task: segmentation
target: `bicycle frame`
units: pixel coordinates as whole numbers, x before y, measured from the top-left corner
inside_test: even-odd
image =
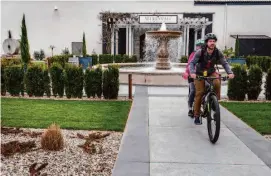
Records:
[[[208,89],[204,91],[203,98],[202,96],[201,104],[203,108],[203,112],[202,112],[201,116],[205,117],[207,116],[207,112],[211,110],[210,109],[209,104],[206,102],[209,102],[211,96],[213,95],[217,97],[217,96],[214,90],[214,86],[213,81],[216,79],[220,79],[221,81],[221,78],[226,81],[227,77],[221,77],[222,76],[216,77],[200,77],[199,75],[198,79],[200,80],[204,80],[205,82],[205,86],[206,88],[206,83],[210,84],[209,85]],[[208,104],[208,107],[205,106],[207,106]]]

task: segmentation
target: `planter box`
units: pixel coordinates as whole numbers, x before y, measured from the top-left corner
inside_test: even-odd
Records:
[[[246,59],[244,58],[231,58],[227,60],[229,61],[228,62],[231,64],[242,64],[240,65],[246,64]]]

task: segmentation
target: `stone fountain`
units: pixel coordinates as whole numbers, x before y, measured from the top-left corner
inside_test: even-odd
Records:
[[[149,31],[145,33],[149,36],[149,37],[157,39],[159,43],[159,46],[157,51],[157,55],[155,68],[157,69],[164,70],[168,70],[172,67],[169,59],[168,46],[168,41],[171,39],[178,38],[181,36],[182,32],[180,31],[171,31],[167,30],[165,23],[162,23],[160,30],[156,31]]]
[[[183,78],[182,75],[185,71],[187,63],[170,62],[172,56],[172,52],[178,52],[177,46],[176,49],[172,49],[171,43],[170,42],[172,38],[178,40],[182,33],[181,31],[170,31],[166,29],[165,23],[162,23],[160,30],[156,31],[150,31],[146,32],[148,39],[155,39],[146,43],[146,48],[150,53],[157,52],[155,55],[156,59],[150,58],[152,62],[154,59],[156,63],[150,62],[124,63],[117,63],[120,67],[119,72],[119,78],[120,84],[128,84],[128,75],[132,73],[132,84],[135,85],[173,86],[188,86],[188,81]],[[151,43],[156,39],[158,46],[155,41],[155,48],[150,47]],[[102,64],[102,68],[104,69],[108,67],[108,64]],[[219,65],[221,72],[225,71]],[[176,60],[175,58],[171,60]]]

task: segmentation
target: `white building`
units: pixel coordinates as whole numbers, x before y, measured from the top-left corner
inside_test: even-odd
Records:
[[[182,38],[184,46],[180,49],[182,54],[190,53],[193,50],[195,37],[199,38],[207,32],[214,32],[218,37],[218,47],[224,49],[225,46],[230,47],[234,47],[235,41],[230,35],[239,35],[244,38],[250,38],[254,35],[262,35],[260,37],[268,39],[271,34],[271,22],[270,18],[271,10],[271,0],[188,0],[154,1],[150,0],[146,1],[139,1],[128,0],[124,1],[67,1],[63,2],[59,1],[1,1],[1,45],[7,37],[7,31],[11,30],[14,38],[20,39],[20,29],[23,13],[25,13],[31,54],[37,50],[44,49],[46,54],[50,55],[51,51],[49,45],[55,45],[54,53],[59,54],[66,46],[72,52],[72,42],[82,42],[83,30],[86,34],[87,49],[90,54],[93,50],[99,54],[103,53],[103,43],[101,39],[102,31],[102,24],[106,24],[99,20],[98,15],[103,12],[108,11],[115,13],[126,13],[131,14],[133,20],[131,25],[126,25],[128,21],[117,23],[115,28],[117,32],[115,37],[116,49],[116,53],[125,54],[135,54],[142,57],[144,38],[144,34],[146,30],[157,29],[161,26],[153,23],[166,22],[169,29],[178,30],[182,30],[185,37]],[[189,22],[190,26],[184,25],[184,21]],[[111,50],[112,54],[114,50],[113,44]],[[1,54],[3,54],[3,50],[1,46]],[[254,39],[260,36],[253,36]]]

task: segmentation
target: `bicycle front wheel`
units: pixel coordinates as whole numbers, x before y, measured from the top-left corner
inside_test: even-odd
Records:
[[[212,143],[216,143],[219,137],[220,131],[220,110],[218,101],[216,96],[215,95],[211,95],[208,103],[208,107],[207,124],[209,138]]]

